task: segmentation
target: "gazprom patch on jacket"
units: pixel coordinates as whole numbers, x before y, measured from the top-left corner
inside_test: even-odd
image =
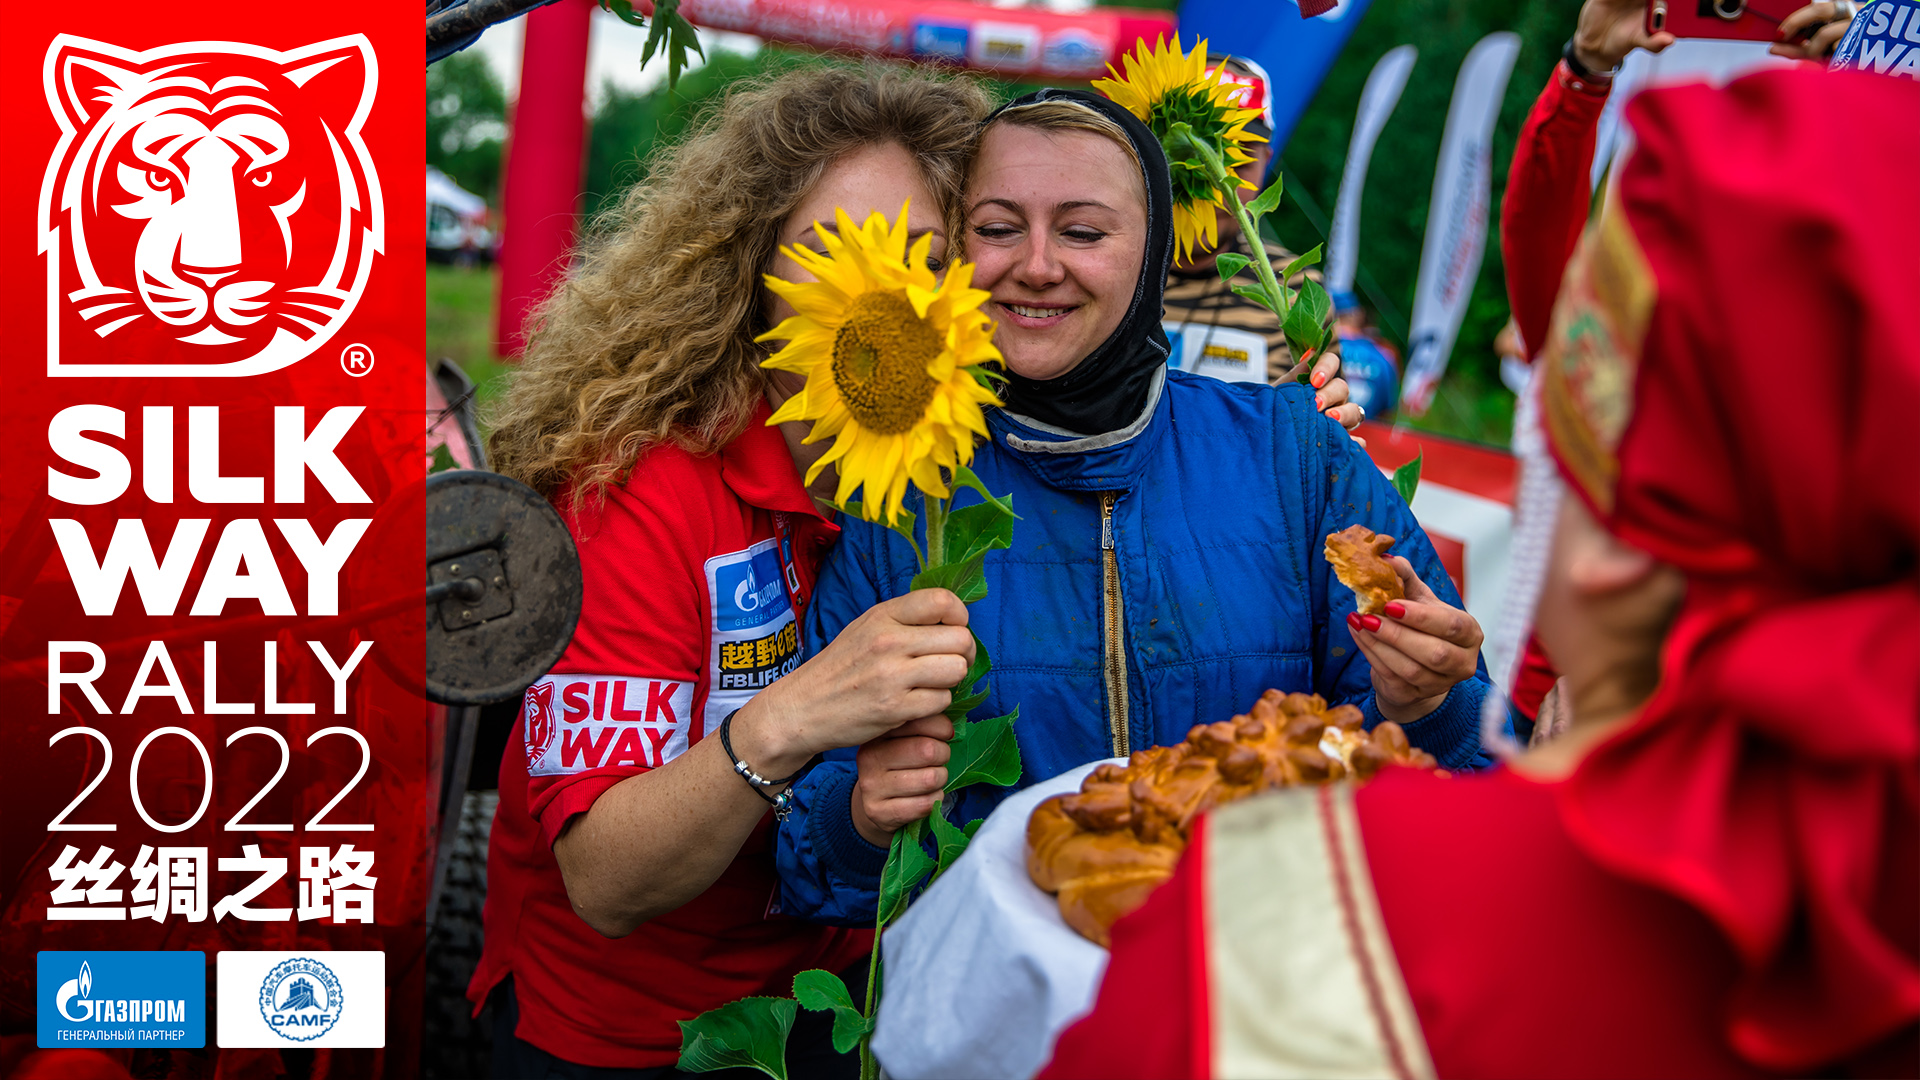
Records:
[[[744,705],[753,695],[800,665],[801,655],[798,626],[783,577],[777,539],[766,539],[740,551],[709,558],[704,565],[713,616],[707,730],[714,730],[721,718]]]

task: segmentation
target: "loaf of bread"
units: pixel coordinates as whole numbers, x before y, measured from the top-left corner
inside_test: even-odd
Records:
[[[1380,614],[1388,602],[1404,599],[1404,584],[1386,556],[1395,540],[1379,535],[1362,525],[1357,524],[1325,537],[1323,555],[1334,570],[1338,580],[1355,594],[1359,614]]]
[[[1078,793],[1053,797],[1035,808],[1028,825],[1028,870],[1038,887],[1056,895],[1065,921],[1082,935],[1106,947],[1113,922],[1141,905],[1153,889],[1169,878],[1187,842],[1194,817],[1209,809],[1270,788],[1372,776],[1388,763],[1436,769],[1434,757],[1411,746],[1399,725],[1384,721],[1370,733],[1362,729],[1362,712],[1350,705],[1329,708],[1322,697],[1268,690],[1246,715],[1192,729],[1182,744],[1135,752],[1126,765],[1102,764],[1086,777]]]

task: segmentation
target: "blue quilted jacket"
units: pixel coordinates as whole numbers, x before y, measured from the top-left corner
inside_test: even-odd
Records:
[[[986,556],[988,596],[971,606],[971,624],[992,657],[991,696],[971,715],[983,718],[1021,709],[1015,728],[1024,765],[1023,786],[1128,750],[1180,742],[1193,726],[1241,714],[1269,687],[1357,705],[1377,724],[1368,663],[1353,645],[1345,620],[1356,604],[1322,557],[1323,537],[1357,522],[1391,536],[1425,583],[1450,604],[1461,603],[1431,545],[1390,483],[1338,426],[1314,411],[1311,392],[1168,372],[1134,426],[1086,439],[989,410],[990,439],[972,465],[990,491],[1014,496],[1013,547]],[[855,775],[852,749],[833,753],[795,786],[794,812],[779,826],[776,851],[784,912],[820,921],[871,925],[885,850],[867,843],[853,828],[848,805]],[[824,564],[807,620],[807,646],[815,651],[871,605],[906,592],[917,565],[910,547],[884,527],[846,519],[844,536]],[[1477,718],[1488,684],[1483,661],[1478,676],[1456,686],[1437,710],[1407,727],[1408,738],[1454,770],[1484,765]],[[1006,792],[983,784],[948,799],[948,816],[959,824],[986,815]]]

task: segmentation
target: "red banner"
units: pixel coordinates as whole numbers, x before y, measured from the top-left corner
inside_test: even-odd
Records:
[[[1087,80],[1099,77],[1140,39],[1172,38],[1177,26],[1172,12],[1103,7],[1070,14],[1035,8],[1005,8],[959,0],[681,0],[680,13],[699,26],[751,34],[778,42],[828,50],[891,56],[980,68],[1008,76],[1050,80]],[[651,3],[636,5],[650,12]]]
[[[139,1076],[411,1075],[414,1067],[424,910],[434,862],[428,709],[420,698],[422,581],[422,74],[419,11],[397,5],[276,6],[209,0],[188,5],[16,5],[0,43],[0,120],[13,161],[0,187],[6,387],[0,418],[0,700],[5,702],[0,793],[0,1077],[31,1056],[42,1076],[120,1068]]]

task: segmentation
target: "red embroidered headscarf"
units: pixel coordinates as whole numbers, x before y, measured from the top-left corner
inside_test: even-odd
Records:
[[[1754,74],[1718,91],[1700,85],[1644,93],[1627,110],[1637,143],[1611,203],[1568,273],[1544,368],[1542,420],[1568,483],[1612,533],[1685,572],[1688,592],[1663,652],[1663,684],[1630,730],[1595,750],[1564,788],[1563,814],[1578,843],[1605,866],[1689,901],[1722,929],[1746,971],[1724,1014],[1731,1047],[1758,1067],[1797,1072],[1844,1062],[1904,1032],[1920,1018],[1920,421],[1920,83],[1881,76],[1796,69]]]

